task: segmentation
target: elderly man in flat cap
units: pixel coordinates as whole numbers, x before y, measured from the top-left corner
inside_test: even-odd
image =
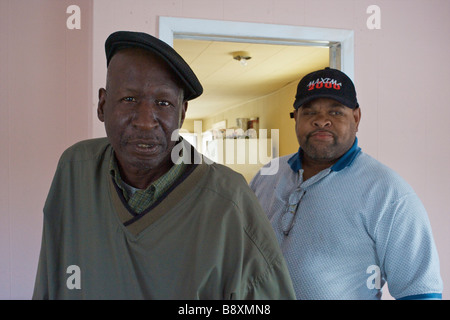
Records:
[[[105,44],[108,68],[106,87],[99,90],[98,117],[105,125],[107,138],[93,139],[80,142],[66,150],[61,157],[44,209],[44,225],[41,251],[33,298],[38,299],[294,299],[295,295],[285,262],[270,224],[256,198],[242,176],[221,165],[191,160],[203,157],[176,133],[184,121],[189,100],[196,98],[202,93],[202,86],[186,62],[167,44],[147,34],[134,32],[119,31],[110,35]]]

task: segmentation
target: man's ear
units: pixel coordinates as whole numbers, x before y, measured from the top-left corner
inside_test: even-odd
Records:
[[[100,88],[99,91],[98,96],[99,98],[97,112],[98,119],[102,122],[104,122],[104,107],[106,100],[106,91],[104,88]]]
[[[356,132],[358,132],[359,125],[361,118],[361,111],[359,107],[358,107],[353,110],[353,116],[355,120],[356,126]]]
[[[184,122],[186,113],[188,106],[188,101],[186,100],[184,101],[183,102],[183,103],[181,107],[181,112],[180,117],[179,128],[181,128]]]

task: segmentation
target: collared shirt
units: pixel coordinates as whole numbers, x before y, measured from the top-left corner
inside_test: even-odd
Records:
[[[121,177],[116,158],[115,155],[111,157],[110,164],[110,172],[113,177],[116,184],[122,191],[124,197],[131,209],[133,209],[136,213],[140,213],[152,205],[161,195],[165,193],[178,178],[182,176],[187,166],[185,163],[178,164],[174,164],[170,170],[145,189],[137,189],[125,183]]]
[[[268,163],[264,168],[275,168],[257,174],[250,184],[272,224],[286,260],[298,299],[380,299],[383,285],[388,281],[390,294],[396,299],[409,298],[441,298],[442,288],[438,256],[426,210],[412,188],[395,172],[368,155],[362,152],[356,139],[354,145],[332,166],[323,170],[307,180],[303,180],[302,148],[295,154],[278,158],[278,167]]]

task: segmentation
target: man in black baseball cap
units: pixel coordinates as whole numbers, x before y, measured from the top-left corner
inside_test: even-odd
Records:
[[[255,196],[241,175],[221,165],[207,161],[187,142],[179,137],[178,129],[183,125],[189,101],[200,96],[203,89],[193,71],[174,49],[162,41],[148,34],[137,32],[119,31],[110,35],[105,44],[107,71],[106,87],[99,90],[98,117],[105,125],[107,138],[93,139],[80,142],[66,150],[60,160],[45,207],[44,230],[41,253],[33,298],[41,299],[291,299],[295,296],[288,270],[272,229]]]
[[[303,162],[304,178],[308,178],[333,164],[347,151],[351,148],[355,141],[361,114],[353,82],[347,75],[338,69],[327,68],[309,73],[301,79],[297,87],[297,92],[294,103],[293,117],[295,118],[297,138],[301,147],[304,158]]]
[[[325,69],[312,72],[306,75],[298,84],[296,98],[294,104],[294,108],[297,109],[304,104],[314,99],[321,98],[330,98],[338,101],[349,108],[354,109],[358,107],[359,105],[357,101],[355,88],[353,82],[346,74],[339,70],[327,67]]]
[[[272,175],[262,175],[262,170],[272,167],[270,163],[257,174],[250,184],[272,224],[287,262],[298,299],[349,299],[364,300],[381,298],[383,284],[388,281],[389,291],[395,299],[440,299],[442,291],[438,257],[426,211],[411,187],[397,174],[361,150],[356,136],[361,117],[354,84],[348,76],[336,69],[327,68],[306,74],[298,84],[294,105],[295,130],[300,147],[297,152],[274,160],[278,162],[278,171]]]

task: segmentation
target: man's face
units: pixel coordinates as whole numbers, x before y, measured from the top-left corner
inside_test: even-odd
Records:
[[[128,172],[143,173],[156,170],[167,171],[171,166],[171,151],[176,142],[171,139],[173,131],[180,128],[184,120],[187,104],[184,100],[182,89],[173,73],[162,59],[145,50],[135,49],[122,49],[114,55],[109,64],[106,89],[99,89],[98,117],[105,125],[106,132],[120,166],[126,176]]]
[[[359,108],[352,109],[345,106],[335,100],[326,98],[319,98],[306,103],[294,112],[296,124],[296,130],[297,138],[306,158],[321,163],[335,163],[344,153],[350,149],[354,142],[361,115]]]

